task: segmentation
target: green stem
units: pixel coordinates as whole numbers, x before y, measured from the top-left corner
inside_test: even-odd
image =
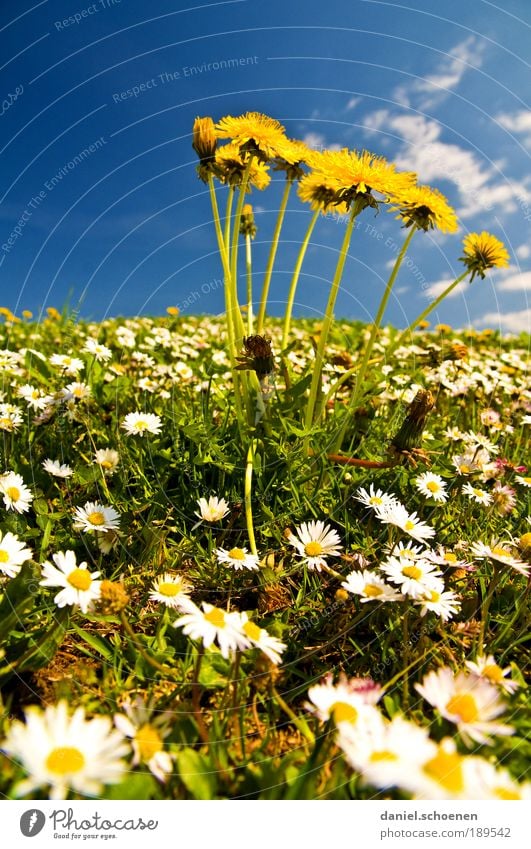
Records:
[[[281,696],[273,685],[271,685],[271,691],[274,698],[283,711],[291,720],[297,728],[310,743],[315,743],[315,738],[303,717],[298,717]]]
[[[227,256],[229,255],[230,247],[230,236],[232,217],[231,219],[232,208],[235,191],[234,186],[230,186],[227,201],[225,214],[225,218],[224,239]]]
[[[333,312],[348,252],[355,218],[360,210],[358,204],[354,204],[352,208],[343,239],[323,321],[315,358],[312,379],[305,417],[305,428],[309,431],[312,427],[320,382],[322,366],[324,359],[325,350],[333,320]]]
[[[286,307],[283,330],[282,345],[283,350],[287,347],[289,336],[293,306],[300,273],[307,249],[316,223],[320,213],[318,208],[313,214],[299,252],[290,285]]]
[[[266,308],[272,274],[277,251],[280,234],[292,185],[292,181],[287,179],[284,189],[279,210],[269,254],[262,290],[260,304],[257,321],[257,334],[261,333],[264,325]]]
[[[487,592],[485,597],[481,604],[481,619],[477,642],[477,655],[483,655],[485,636],[488,630],[488,616],[494,593],[504,573],[501,568],[497,568],[489,584]]]
[[[455,280],[433,301],[417,316],[401,334],[395,342],[387,349],[386,356],[387,356],[404,342],[406,338],[419,324],[422,321],[434,310],[438,307],[441,302],[470,274],[468,269]]]
[[[253,440],[249,447],[247,455],[247,461],[245,475],[244,498],[246,521],[249,541],[252,554],[257,555],[257,549],[254,531],[252,508],[252,481],[253,469],[254,453],[256,446],[256,440]]]
[[[252,163],[252,156],[249,157],[245,170],[242,177],[232,231],[232,240],[230,256],[230,266],[232,290],[231,288],[233,309],[236,344],[238,351],[241,347],[243,338],[245,334],[245,329],[238,300],[237,274],[238,270],[238,251],[242,210],[249,180],[249,176]]]
[[[398,255],[387,283],[374,321],[372,325],[370,334],[356,379],[355,387],[348,405],[344,421],[333,449],[336,452],[341,446],[349,419],[349,412],[354,411],[359,401],[362,391],[371,353],[394,285],[397,275],[417,227],[413,224],[406,238]]]
[[[246,236],[246,265],[247,287],[247,329],[248,335],[253,335],[253,307],[252,284],[252,257],[251,238],[248,233]]]

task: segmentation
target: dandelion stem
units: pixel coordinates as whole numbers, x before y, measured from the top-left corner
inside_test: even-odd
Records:
[[[309,243],[321,210],[317,209],[313,214],[311,219],[299,252],[291,280],[286,306],[283,329],[282,346],[283,351],[287,347],[289,336],[294,300],[302,266]]]
[[[496,569],[493,576],[490,581],[485,597],[481,604],[481,618],[477,644],[477,653],[482,655],[484,646],[485,636],[488,630],[488,616],[494,593],[504,574],[503,569]]]
[[[232,231],[232,240],[230,256],[231,291],[234,321],[236,347],[240,349],[245,331],[245,329],[238,300],[238,288],[237,284],[238,272],[238,251],[241,220],[244,200],[248,185],[251,166],[254,158],[250,155],[244,172],[242,177]]]
[[[457,286],[461,282],[470,274],[468,268],[465,272],[457,278],[433,301],[417,316],[392,344],[387,350],[386,355],[387,356],[404,342],[409,334],[434,310],[439,306],[439,305]]]
[[[251,238],[250,234],[246,234],[246,239],[245,243],[246,247],[246,268],[247,290],[247,331],[248,335],[253,335],[253,305],[252,282],[252,255]]]
[[[244,497],[246,521],[249,541],[252,554],[257,556],[257,549],[254,530],[252,510],[252,481],[254,454],[256,447],[256,440],[252,440],[247,453],[247,461],[245,475]]]
[[[287,205],[292,185],[292,180],[287,180],[284,188],[274,232],[271,244],[262,288],[260,305],[257,320],[257,334],[261,333],[264,325],[266,308],[270,285],[274,264],[278,247],[279,239],[285,215]]]
[[[271,685],[272,694],[280,707],[291,720],[297,728],[310,743],[315,744],[315,738],[304,719],[302,717],[298,717],[291,709],[280,695],[275,687]]]
[[[305,427],[309,432],[313,423],[322,368],[327,341],[333,321],[333,313],[348,252],[355,218],[361,209],[356,202],[352,207],[341,247],[331,287],[317,347],[310,390],[305,417]]]
[[[224,239],[227,256],[229,255],[230,247],[230,237],[231,227],[232,217],[231,219],[232,207],[235,190],[234,186],[230,186],[226,207],[225,218]]]
[[[387,283],[376,314],[362,360],[357,373],[355,387],[350,400],[344,420],[333,450],[339,450],[343,440],[350,416],[355,410],[361,396],[371,353],[394,285],[398,272],[417,228],[413,224],[408,234],[397,257]]]

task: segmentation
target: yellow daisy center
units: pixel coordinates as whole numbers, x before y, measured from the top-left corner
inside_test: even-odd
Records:
[[[426,485],[427,488],[430,492],[434,493],[439,492],[441,488],[440,484],[435,481],[429,481]]]
[[[214,606],[208,613],[204,613],[204,617],[207,622],[217,628],[224,628],[226,624],[225,621],[225,615],[224,611]]]
[[[475,488],[473,491],[474,495],[480,498],[482,498],[484,494],[484,492],[480,489]]]
[[[475,722],[479,717],[479,713],[476,701],[470,693],[457,693],[447,702],[446,709],[450,714],[457,715],[462,722],[469,723]]]
[[[96,526],[102,526],[105,522],[105,517],[103,511],[94,511],[86,516],[89,523]]]
[[[415,527],[415,523],[410,520],[405,521],[404,530],[409,531],[413,530]]]
[[[13,486],[6,488],[6,493],[12,501],[17,501],[20,499],[21,495],[20,491],[17,487]]]
[[[77,397],[81,397],[83,396],[85,391],[84,389],[80,387],[75,387],[72,394]]]
[[[510,552],[502,547],[494,547],[492,550],[492,554],[503,557],[511,557]]]
[[[464,783],[462,771],[462,758],[456,753],[448,753],[440,748],[436,756],[423,765],[424,772],[432,779],[449,791],[457,793],[464,789]]]
[[[345,721],[355,723],[358,717],[358,711],[351,704],[344,702],[335,702],[330,709],[330,714],[333,718],[336,724]]]
[[[523,477],[523,481],[527,484],[531,486],[531,477]]]
[[[8,552],[2,549],[0,549],[0,563],[6,563],[10,560]]]
[[[459,466],[459,471],[463,474],[468,474],[470,471],[470,466],[466,464],[463,464]]]
[[[158,592],[163,595],[169,597],[175,597],[182,589],[182,585],[178,582],[176,583],[168,581],[162,581],[158,586]]]
[[[372,752],[370,757],[370,761],[374,762],[385,761],[394,761],[398,760],[398,756],[394,753],[388,750],[383,750]]]
[[[363,593],[368,597],[376,597],[380,596],[383,592],[383,588],[377,585],[368,583],[364,586]]]
[[[2,417],[1,419],[0,417],[0,428],[8,430],[12,429],[14,427],[14,423],[13,422],[10,418],[6,417]]]
[[[457,561],[457,557],[454,553],[448,552],[444,554],[444,560],[449,563],[456,563]]]
[[[500,683],[503,679],[503,670],[496,664],[487,664],[483,670],[482,674],[489,680],[494,683]]]
[[[76,568],[67,576],[68,583],[76,589],[84,592],[90,588],[92,581],[90,574],[86,569]]]
[[[402,574],[407,577],[412,579],[417,580],[422,577],[422,570],[416,566],[410,565],[411,566],[406,566],[402,568]]]
[[[383,503],[383,499],[382,498],[377,496],[374,496],[369,498],[369,503],[373,505],[379,505]]]
[[[60,775],[64,775],[79,772],[85,765],[85,757],[78,748],[66,746],[64,747],[57,747],[52,750],[48,756],[45,763],[46,767],[49,771]]]
[[[434,590],[433,590],[429,592],[428,601],[435,603],[439,601],[441,597],[440,593]]]
[[[251,640],[256,641],[260,641],[261,630],[255,623],[251,621],[247,621],[242,628],[244,632]]]
[[[492,789],[494,793],[499,799],[506,800],[521,800],[521,795],[517,791],[513,790],[503,787],[497,787]]]
[[[323,547],[319,542],[315,541],[311,541],[305,545],[304,550],[306,555],[311,557],[320,556],[323,552]]]
[[[415,554],[413,550],[409,549],[403,549],[401,553],[403,557],[414,558]]]
[[[111,469],[113,465],[111,461],[107,460],[103,460],[99,462],[101,466],[106,469]]]
[[[147,428],[147,422],[144,420],[138,420],[134,425],[135,429],[140,430]]]
[[[143,761],[147,762],[158,752],[162,749],[162,742],[161,738],[155,729],[148,724],[141,726],[135,735],[134,740],[138,747],[140,757]]]
[[[228,554],[229,558],[241,561],[245,560],[245,553],[241,548],[237,548],[237,547],[230,550]]]

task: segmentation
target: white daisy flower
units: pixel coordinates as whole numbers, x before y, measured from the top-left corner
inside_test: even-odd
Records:
[[[492,503],[493,499],[492,495],[485,490],[475,487],[472,484],[468,483],[462,486],[461,492],[469,498],[477,503],[487,506]]]
[[[112,356],[112,351],[106,346],[98,342],[94,339],[88,337],[82,350],[87,353],[93,355],[96,360],[100,362],[107,362]]]
[[[191,601],[188,593],[193,589],[193,585],[186,579],[178,574],[164,573],[153,582],[150,594],[150,599],[161,603],[169,607],[177,609],[184,609]]]
[[[52,395],[44,394],[37,388],[29,384],[25,384],[17,389],[17,395],[25,400],[29,407],[35,410],[43,410],[50,404],[53,399]]]
[[[516,482],[523,486],[528,488],[531,487],[531,476],[528,476],[516,475],[514,479]]]
[[[77,401],[87,399],[91,393],[91,389],[88,384],[81,382],[71,382],[61,390],[63,398],[63,401],[73,400]]]
[[[375,509],[384,508],[387,506],[391,506],[397,503],[397,499],[393,496],[379,489],[374,490],[374,484],[371,484],[368,491],[362,487],[358,488],[357,493],[353,498],[368,508],[375,510]]]
[[[481,656],[477,657],[475,662],[469,661],[465,662],[466,667],[475,675],[485,679],[506,692],[511,694],[519,688],[519,684],[515,681],[511,680],[506,677],[511,674],[511,667],[509,666],[503,669],[496,663],[493,654],[486,656]]]
[[[469,745],[471,740],[481,744],[489,744],[492,735],[509,735],[513,733],[513,727],[492,721],[505,711],[505,705],[501,700],[497,689],[485,680],[461,671],[455,675],[447,666],[426,674],[421,685],[416,683],[415,688],[426,700],[435,707],[442,716],[455,724],[464,741]]]
[[[219,564],[227,564],[237,571],[245,569],[252,570],[259,570],[259,557],[248,552],[246,548],[241,548],[235,547],[230,550],[226,550],[222,548],[215,549],[215,553]]]
[[[84,362],[80,359],[69,355],[53,354],[50,358],[49,362],[53,365],[57,366],[65,373],[71,375],[75,375],[84,368]]]
[[[273,664],[278,665],[281,661],[281,655],[287,647],[286,644],[268,633],[266,629],[261,628],[248,618],[247,614],[244,612],[240,614],[241,629],[250,642],[252,646],[260,649],[269,659]]]
[[[229,613],[204,601],[201,610],[194,605],[192,609],[173,623],[175,627],[182,628],[184,634],[195,640],[202,640],[204,647],[208,648],[217,640],[222,656],[228,658],[232,651],[248,649],[250,645],[249,639],[242,633],[240,615],[236,612]]]
[[[120,531],[111,530],[101,532],[96,530],[96,542],[99,550],[104,554],[109,554],[112,550],[116,548],[123,535]]]
[[[371,601],[383,602],[390,601],[390,602],[403,600],[403,596],[398,593],[385,582],[379,574],[367,570],[359,571],[354,570],[347,575],[346,579],[341,586],[349,592],[355,595],[360,595],[362,604]]]
[[[444,481],[440,476],[430,472],[425,472],[415,478],[414,482],[417,489],[425,496],[443,504],[448,500],[448,494],[446,490],[446,485]]]
[[[414,598],[425,596],[430,590],[443,591],[445,586],[441,580],[442,574],[435,564],[426,559],[417,558],[413,561],[405,557],[399,558],[391,556],[379,567],[391,582],[398,585],[402,593]]]
[[[8,532],[4,534],[0,531],[0,572],[4,573],[7,577],[14,578],[19,572],[23,563],[32,558],[33,554],[30,548],[25,547],[25,543],[19,540],[18,536]]]
[[[524,782],[520,784],[514,779],[506,769],[496,767],[494,764],[482,758],[475,758],[476,763],[476,778],[477,798],[482,800],[531,801],[531,782]]]
[[[459,430],[456,426],[452,426],[454,427],[450,427],[443,431],[444,436],[451,441],[463,441],[465,434]]]
[[[19,475],[13,472],[9,472],[0,476],[0,491],[3,495],[3,499],[6,509],[11,509],[19,513],[27,512],[33,499],[33,496],[29,489],[24,483],[23,478]]]
[[[419,558],[424,559],[424,558],[429,559],[428,555],[431,550],[424,547],[413,545],[412,543],[400,541],[398,544],[393,544],[386,546],[390,556],[402,558],[406,558],[409,560],[414,561]]]
[[[77,507],[74,513],[74,529],[86,532],[98,532],[115,531],[119,529],[120,515],[112,506],[105,506],[97,502],[88,502],[82,507]]]
[[[488,452],[482,449],[474,451],[469,450],[462,454],[452,456],[452,463],[458,473],[462,476],[467,476],[482,471],[485,466],[489,463],[490,459]]]
[[[61,464],[59,460],[53,461],[49,459],[44,460],[42,464],[45,471],[55,477],[63,478],[67,478],[73,475],[73,470],[68,464]]]
[[[457,799],[477,799],[477,776],[476,761],[484,760],[473,756],[463,756],[457,752],[455,742],[449,738],[445,738],[439,743],[431,742],[431,750],[421,764],[411,763],[409,770],[403,772],[398,783],[402,789],[413,795],[413,799],[426,800]]]
[[[155,414],[136,412],[126,414],[126,416],[121,425],[128,435],[137,435],[142,437],[146,433],[157,435],[161,432],[162,424],[161,418]]]
[[[482,447],[492,455],[495,455],[499,453],[499,448],[486,436],[470,431],[464,435],[464,442],[476,447]]]
[[[498,563],[509,566],[522,574],[527,575],[531,569],[531,565],[514,557],[513,552],[505,545],[494,542],[491,546],[479,541],[471,544],[471,552],[475,559],[490,559]]]
[[[49,798],[56,800],[66,799],[69,789],[79,794],[96,797],[100,795],[105,785],[119,783],[125,776],[125,764],[121,759],[129,753],[129,748],[120,732],[113,729],[110,718],[99,716],[87,721],[83,707],[77,708],[70,717],[66,701],[61,701],[56,705],[48,705],[44,711],[35,705],[25,711],[26,722],[13,721],[2,747],[7,754],[19,761],[29,776],[18,784],[15,791],[20,797],[39,789],[49,788]]]
[[[395,525],[414,539],[420,542],[422,542],[435,536],[435,530],[430,526],[420,520],[415,512],[409,513],[403,505],[399,503],[389,508],[376,510],[376,517],[383,523]]]
[[[119,463],[119,455],[117,451],[113,449],[105,448],[103,449],[97,449],[94,455],[94,460],[96,464],[100,466],[106,476],[112,476],[115,472]]]
[[[444,587],[427,589],[424,594],[416,598],[415,603],[419,605],[421,616],[425,616],[428,611],[434,612],[445,621],[453,617],[461,609],[461,603],[458,596],[452,591],[445,591]]]
[[[155,715],[150,706],[146,705],[143,699],[139,696],[134,702],[128,701],[121,705],[126,714],[115,714],[114,722],[119,731],[131,740],[134,755],[132,763],[134,767],[144,762],[154,776],[163,784],[174,769],[171,754],[164,750],[164,739],[171,731],[168,722],[170,714]]]
[[[58,552],[52,556],[56,566],[47,561],[42,565],[42,573],[43,579],[38,583],[44,587],[61,587],[60,592],[53,598],[59,608],[76,605],[80,607],[82,612],[86,614],[92,602],[100,597],[101,585],[99,570],[90,574],[86,561],[77,564],[75,552],[69,550],[65,552]]]
[[[345,676],[341,676],[337,683],[333,683],[333,675],[329,673],[322,682],[309,688],[308,693],[309,702],[305,704],[306,709],[317,716],[321,721],[325,722],[332,719],[338,728],[344,723],[355,725],[359,724],[363,729],[381,721],[379,712],[371,695],[367,696],[355,686],[353,688]]]
[[[438,546],[436,551],[432,549],[426,549],[424,553],[425,558],[438,565],[460,569],[464,569],[468,571],[473,571],[476,567],[472,565],[465,560],[460,559],[458,555],[442,546]]]
[[[194,514],[204,521],[215,522],[220,520],[225,517],[229,511],[229,507],[228,504],[224,498],[219,498],[216,496],[210,496],[208,500],[203,497],[198,499],[197,503],[199,507],[199,511]]]
[[[10,404],[0,404],[0,430],[8,432],[15,432],[23,422],[23,418],[20,409]]]
[[[302,523],[296,530],[297,536],[290,532],[288,541],[304,559],[309,569],[321,571],[322,566],[326,566],[326,557],[339,555],[342,549],[340,538],[336,531],[321,521],[313,521],[306,523]]]

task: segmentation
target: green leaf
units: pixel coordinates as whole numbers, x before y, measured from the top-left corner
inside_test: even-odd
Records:
[[[40,571],[36,565],[25,563],[16,577],[5,584],[3,598],[0,604],[0,641],[4,642],[13,628],[23,623],[24,614],[34,607],[34,594],[40,578]]]
[[[158,788],[155,780],[151,774],[145,773],[128,773],[126,780],[118,784],[110,786],[105,793],[105,798],[113,800],[119,800],[148,799],[158,796]]]
[[[114,653],[107,641],[94,634],[93,634],[78,626],[73,623],[73,629],[83,640],[89,646],[106,660],[110,663],[112,663],[114,659]]]
[[[195,799],[204,800],[214,799],[217,786],[216,773],[207,758],[191,748],[183,748],[177,756],[177,764],[181,780],[187,789]]]

